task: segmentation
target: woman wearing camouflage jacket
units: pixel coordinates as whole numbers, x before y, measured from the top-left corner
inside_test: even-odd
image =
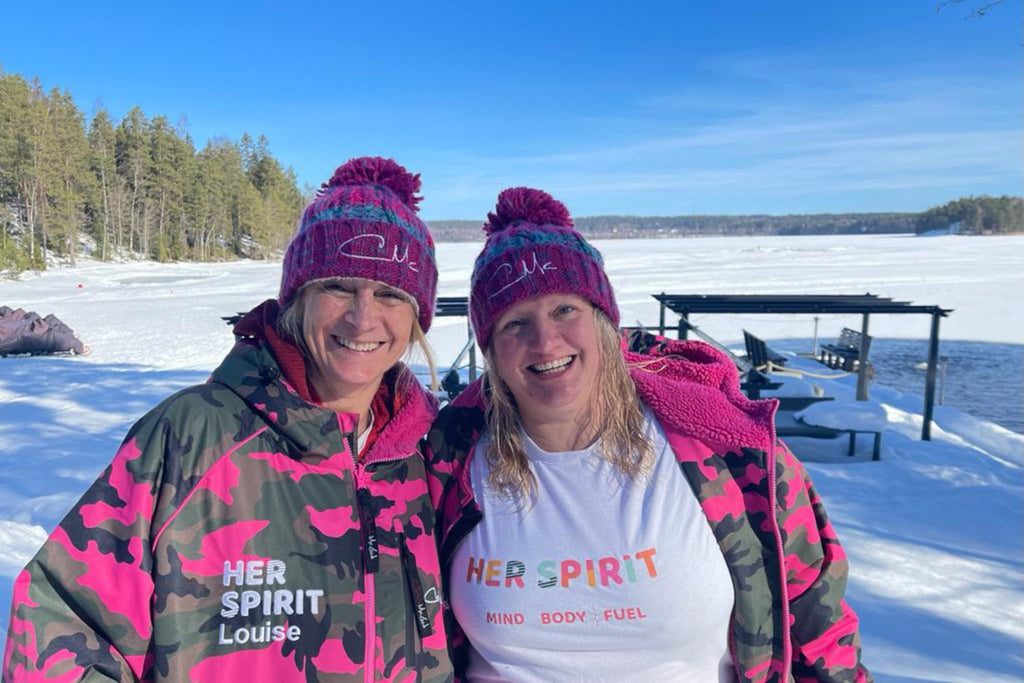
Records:
[[[749,401],[739,392],[736,368],[724,355],[703,343],[670,341],[636,332],[621,343],[615,299],[599,254],[574,230],[567,209],[544,192],[517,187],[502,193],[485,229],[489,236],[473,270],[470,310],[474,331],[487,360],[486,375],[442,411],[429,435],[431,488],[437,510],[448,623],[457,678],[475,681],[870,681],[861,663],[857,617],[843,599],[847,572],[845,556],[804,468],[774,435],[774,401]]]
[[[238,342],[208,382],[173,395],[134,425],[110,466],[80,500],[17,579],[2,680],[289,681],[450,680],[451,674],[440,611],[438,565],[431,507],[418,443],[436,412],[436,403],[399,359],[431,324],[437,276],[432,238],[416,214],[420,181],[391,160],[360,158],[341,166],[307,209],[285,256],[279,299],[265,302],[236,323]]]

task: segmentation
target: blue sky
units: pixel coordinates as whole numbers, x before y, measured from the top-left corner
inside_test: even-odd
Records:
[[[573,214],[720,214],[922,210],[964,195],[1024,193],[1021,0],[1007,0],[981,19],[967,17],[974,0],[936,12],[937,0],[645,2],[491,2],[126,2],[47,2],[47,17],[29,2],[6,3],[0,42],[0,68],[69,90],[88,117],[100,102],[118,119],[136,104],[148,115],[183,121],[200,147],[212,136],[267,135],[273,155],[297,172],[300,183],[318,185],[345,159],[364,154],[390,156],[423,176],[424,218],[483,219],[501,189],[513,185],[539,186],[565,201]]]

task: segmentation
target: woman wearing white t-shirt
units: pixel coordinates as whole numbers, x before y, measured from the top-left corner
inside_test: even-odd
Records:
[[[453,658],[458,677],[474,681],[668,681],[871,680],[861,663],[856,616],[843,599],[848,564],[803,467],[774,436],[774,401],[749,402],[739,391],[736,370],[726,356],[703,343],[671,341],[639,333],[620,338],[618,309],[600,254],[574,229],[566,207],[539,189],[513,188],[502,192],[485,228],[489,238],[474,266],[469,310],[476,338],[487,359],[487,374],[442,411],[430,434],[430,456]]]

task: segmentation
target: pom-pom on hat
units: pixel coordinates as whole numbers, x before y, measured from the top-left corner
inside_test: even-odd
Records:
[[[479,347],[486,349],[496,320],[510,307],[520,301],[542,295],[556,293],[573,293],[588,299],[618,325],[619,313],[612,288],[604,270],[602,257],[573,226],[571,216],[563,204],[541,190],[517,186],[500,192],[495,212],[488,214],[488,220],[483,228],[488,237],[484,248],[476,260],[471,280],[470,316]]]
[[[339,167],[305,210],[299,228],[289,244],[284,259],[279,301],[284,307],[304,284],[314,280],[336,277],[356,277],[379,281],[408,293],[418,304],[420,326],[425,332],[429,329],[433,315],[437,278],[434,243],[427,227],[417,216],[421,176],[411,174],[394,160],[377,157],[354,158]]]

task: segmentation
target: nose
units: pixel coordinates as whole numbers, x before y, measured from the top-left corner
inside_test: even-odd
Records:
[[[357,331],[365,331],[373,329],[379,321],[380,305],[372,291],[363,290],[356,293],[352,300],[351,304],[345,315],[346,321]]]
[[[530,342],[532,347],[536,350],[542,352],[553,345],[556,341],[558,336],[556,323],[546,318],[542,317],[537,320],[533,326]]]

